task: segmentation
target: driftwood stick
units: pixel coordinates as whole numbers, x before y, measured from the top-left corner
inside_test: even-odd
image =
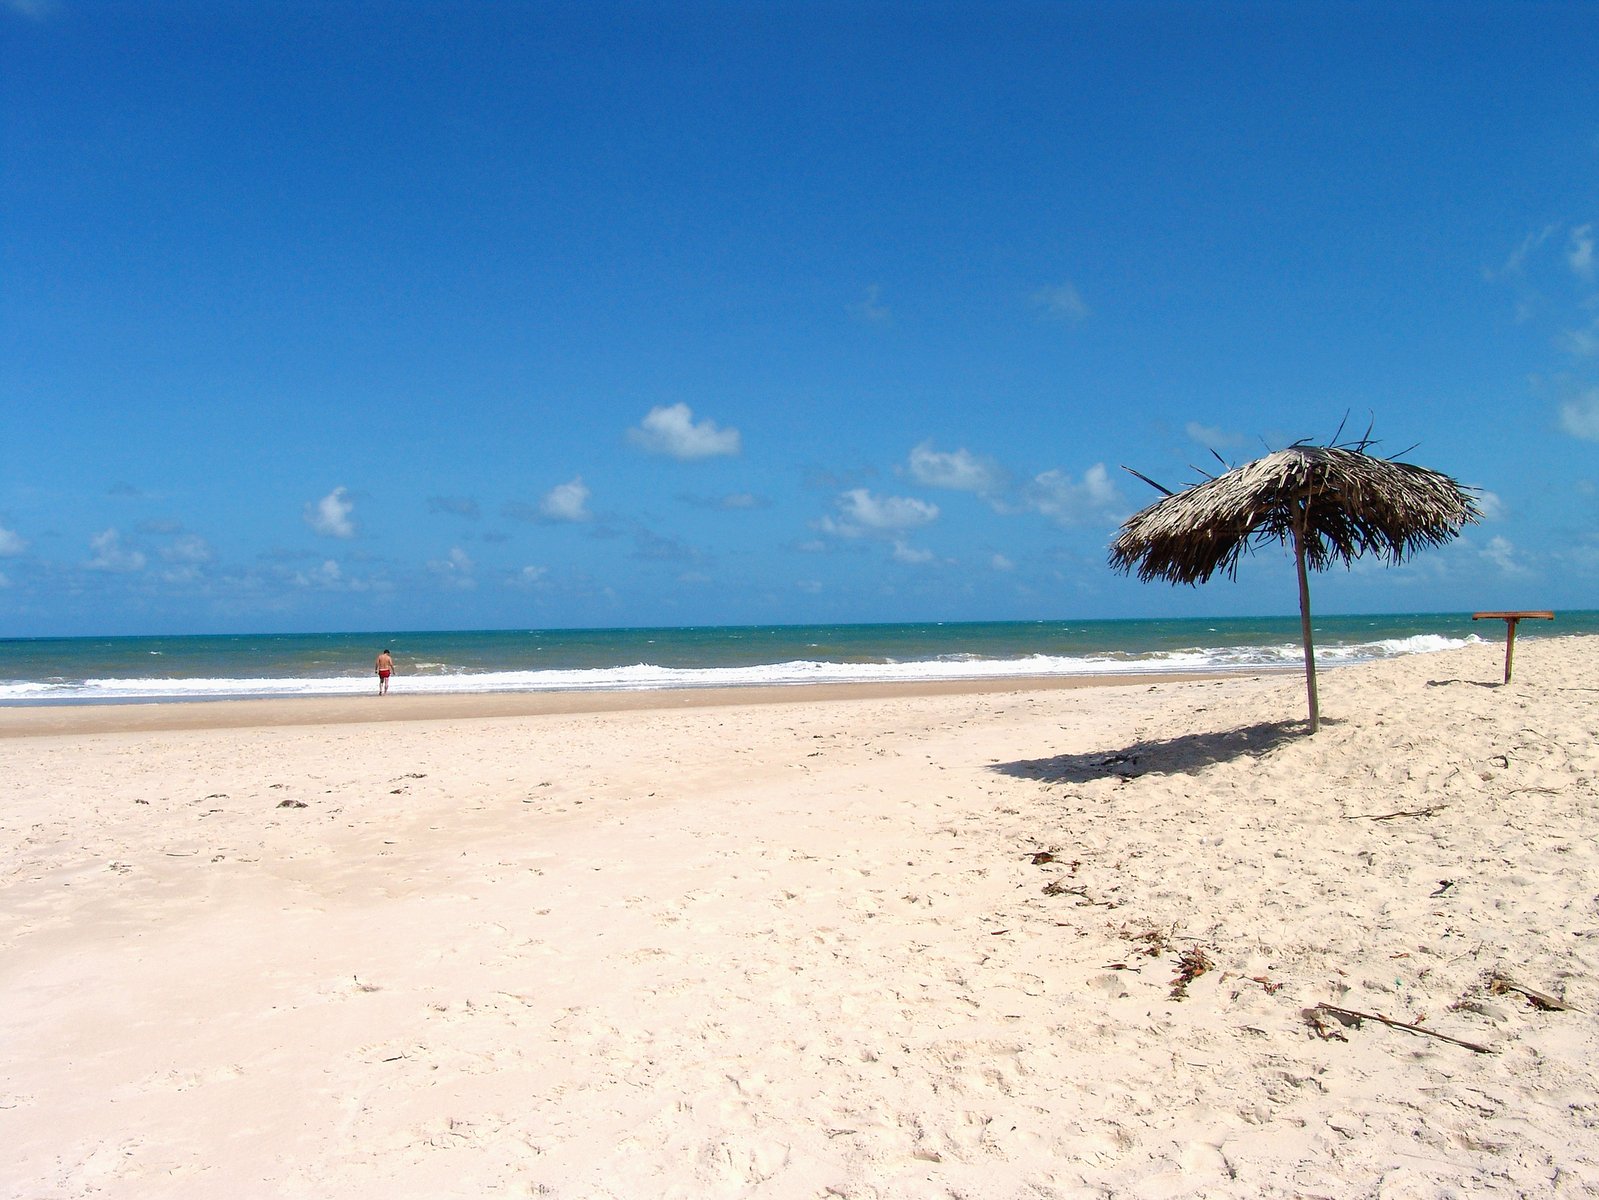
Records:
[[[1490,991],[1497,993],[1511,991],[1521,994],[1533,1003],[1536,1007],[1550,1011],[1579,1011],[1551,994],[1527,987],[1506,976],[1496,975],[1490,980]]]
[[[1377,821],[1386,820],[1402,817],[1423,817],[1432,815],[1445,809],[1448,805],[1440,804],[1417,810],[1405,810],[1382,814],[1373,815],[1369,814],[1356,814],[1345,819],[1369,819]]]
[[[1493,1053],[1489,1047],[1460,1039],[1414,1024],[1391,1019],[1378,1014],[1346,1009],[1323,1002],[1316,1006],[1317,1010],[1352,1019],[1357,1023],[1362,1020],[1374,1020],[1387,1026],[1431,1037],[1464,1047],[1478,1053]]]

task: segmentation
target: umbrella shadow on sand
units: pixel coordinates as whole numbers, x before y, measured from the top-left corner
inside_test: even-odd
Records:
[[[1233,729],[1186,734],[1171,738],[1143,740],[1120,748],[1102,748],[1076,753],[991,765],[990,770],[1012,777],[1054,783],[1084,783],[1106,778],[1132,779],[1146,774],[1177,775],[1242,758],[1258,757],[1300,737],[1308,736],[1308,723],[1303,719],[1260,723]],[[1323,719],[1323,725],[1336,723]]]

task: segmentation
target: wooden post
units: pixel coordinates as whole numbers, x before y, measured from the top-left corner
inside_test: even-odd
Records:
[[[1514,644],[1518,622],[1523,619],[1539,619],[1550,620],[1554,619],[1553,611],[1531,611],[1476,612],[1472,614],[1472,620],[1489,619],[1500,619],[1505,621],[1507,626],[1505,662],[1503,683],[1507,685],[1511,682]]]
[[[1307,511],[1306,504],[1302,501],[1295,516],[1293,531],[1299,590],[1303,645],[1308,697],[1309,733],[1315,734],[1319,727],[1319,708],[1315,667],[1305,546]]]

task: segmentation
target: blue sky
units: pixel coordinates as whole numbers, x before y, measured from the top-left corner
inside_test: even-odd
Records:
[[[1590,4],[430,3],[0,0],[0,635],[1266,614],[1295,611],[1291,562],[1275,548],[1245,561],[1238,580],[1180,589],[1113,576],[1104,551],[1120,520],[1156,497],[1122,463],[1176,487],[1202,466],[1373,424],[1379,447],[1483,489],[1488,521],[1399,569],[1363,564],[1316,579],[1321,612],[1595,607],[1599,543],[1599,12]]]

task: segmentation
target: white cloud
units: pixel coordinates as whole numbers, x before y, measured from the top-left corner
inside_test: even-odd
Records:
[[[573,522],[589,521],[591,515],[586,507],[591,495],[590,489],[578,477],[573,480],[556,486],[546,493],[539,505],[539,514],[547,520]]]
[[[1063,526],[1084,523],[1103,518],[1123,502],[1104,464],[1095,464],[1085,472],[1081,481],[1077,482],[1057,469],[1036,476],[1027,493],[1026,500],[1029,507]]]
[[[513,586],[524,587],[533,587],[542,585],[548,574],[548,568],[544,566],[532,565],[525,565],[511,576],[510,582]]]
[[[1074,284],[1068,282],[1058,285],[1042,288],[1033,293],[1032,301],[1048,318],[1068,324],[1078,324],[1090,316],[1090,310]]]
[[[880,302],[880,287],[875,284],[866,289],[865,298],[858,303],[850,306],[850,313],[858,320],[868,324],[886,325],[892,321],[892,312],[888,307]]]
[[[995,553],[990,560],[990,565],[994,570],[1002,572],[1008,572],[1015,569],[1015,564],[1011,559],[1000,553]]]
[[[459,547],[453,547],[445,559],[429,561],[428,568],[448,587],[460,589],[469,589],[477,586],[473,573],[475,564],[468,554]]]
[[[1185,433],[1193,441],[1207,448],[1218,450],[1243,444],[1245,439],[1241,434],[1228,433],[1216,427],[1205,426],[1195,422],[1188,422],[1185,427]]]
[[[1563,430],[1574,437],[1599,442],[1599,386],[1587,389],[1561,406],[1560,423]]]
[[[1579,570],[1592,571],[1599,568],[1599,536],[1591,533],[1583,535],[1573,544],[1568,545],[1553,555],[1557,560],[1573,563]]]
[[[766,507],[769,502],[755,493],[742,492],[718,496],[711,496],[696,494],[679,494],[678,499],[684,503],[697,508],[721,511],[739,511],[760,509]]]
[[[54,16],[61,10],[57,0],[4,0],[4,7],[22,18],[41,22]]]
[[[841,537],[857,537],[869,535],[890,535],[931,524],[939,515],[938,507],[922,500],[906,497],[876,497],[863,487],[843,492],[836,501],[842,519],[824,517],[818,526],[825,532]]]
[[[920,565],[932,562],[935,556],[930,550],[913,547],[903,540],[895,539],[893,546],[893,557],[896,562],[909,565]]]
[[[185,534],[178,537],[171,543],[160,550],[161,557],[167,562],[189,564],[198,564],[210,561],[213,556],[211,548],[204,538],[195,534]]]
[[[1587,327],[1562,331],[1557,338],[1559,346],[1574,357],[1587,358],[1599,356],[1599,319],[1595,319]]]
[[[1584,225],[1571,230],[1566,254],[1567,262],[1573,272],[1581,278],[1586,280],[1594,278],[1595,271],[1593,226]]]
[[[1529,258],[1541,248],[1558,230],[1558,226],[1551,224],[1526,236],[1498,270],[1488,269],[1484,273],[1490,280],[1517,275],[1523,271]]]
[[[637,428],[628,431],[629,441],[648,452],[667,455],[682,460],[737,455],[741,448],[741,437],[736,429],[720,429],[709,418],[695,424],[691,408],[686,404],[680,403],[670,406],[652,408]]]
[[[1483,489],[1478,489],[1475,498],[1485,521],[1496,521],[1502,519],[1505,513],[1505,506],[1501,497],[1496,493]]]
[[[638,527],[633,532],[634,548],[633,557],[662,562],[696,563],[702,560],[701,551],[677,538],[658,534],[646,528]]]
[[[305,587],[338,588],[346,586],[342,571],[338,563],[330,559],[308,572],[297,572],[293,579],[297,585]]]
[[[437,514],[447,514],[475,520],[481,515],[477,501],[468,497],[444,496],[429,496],[428,501],[429,512]]]
[[[340,485],[320,500],[305,506],[304,518],[314,531],[320,535],[345,539],[354,538],[357,532],[350,518],[354,505],[347,497],[347,489]]]
[[[1521,556],[1512,542],[1501,536],[1494,536],[1480,552],[1481,557],[1498,568],[1503,573],[1509,575],[1523,575],[1528,573],[1528,569],[1521,560]]]
[[[909,471],[912,478],[927,486],[972,492],[982,495],[991,494],[1004,486],[1004,471],[992,460],[975,456],[963,448],[950,452],[935,451],[930,440],[915,447],[909,455]]]
[[[90,546],[95,555],[85,565],[88,569],[114,573],[130,573],[143,570],[146,564],[146,557],[142,552],[122,546],[119,532],[113,527],[90,538]]]
[[[374,592],[381,593],[393,591],[393,585],[391,581],[380,579],[366,579],[347,576],[336,561],[329,559],[311,570],[297,572],[292,578],[292,583],[301,587],[355,593]]]
[[[171,585],[189,585],[199,582],[202,577],[201,566],[211,561],[213,556],[211,548],[204,538],[194,534],[182,534],[169,544],[160,548],[159,552],[161,559],[170,565],[160,573],[162,581]]]
[[[28,543],[17,533],[3,526],[0,526],[0,557],[13,556],[19,555],[25,551]]]

